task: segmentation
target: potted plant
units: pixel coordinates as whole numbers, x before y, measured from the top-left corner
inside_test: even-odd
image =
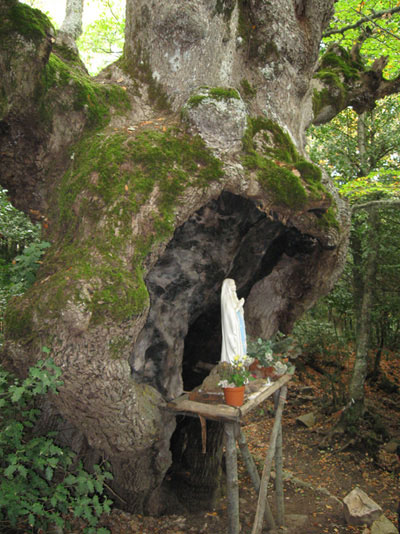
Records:
[[[290,373],[294,371],[294,366],[288,363],[288,358],[284,357],[281,352],[275,352],[274,349],[278,344],[273,342],[272,340],[266,340],[259,338],[255,341],[248,341],[248,353],[249,357],[253,358],[253,362],[250,367],[251,371],[264,377],[272,376],[280,376],[286,373]]]
[[[252,360],[246,356],[235,356],[232,363],[228,363],[224,362],[219,366],[218,373],[220,377],[219,386],[223,388],[225,400],[226,403],[233,406],[241,406],[244,401],[244,396],[245,386],[252,378],[249,366]]]

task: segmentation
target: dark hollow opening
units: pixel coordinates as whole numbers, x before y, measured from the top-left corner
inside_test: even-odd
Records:
[[[211,367],[219,361],[221,346],[220,293],[223,280],[229,277],[236,281],[238,296],[246,299],[255,283],[270,274],[284,253],[288,257],[311,253],[312,241],[306,236],[278,221],[268,218],[252,201],[224,191],[220,197],[204,206],[175,231],[173,238],[156,264],[146,278],[151,304],[147,321],[137,340],[130,362],[134,379],[152,384],[170,400],[201,384]],[[220,466],[222,436],[220,424],[207,422],[207,455],[201,455],[201,429],[197,418],[178,417],[176,429],[171,439],[172,464],[168,476],[169,482],[187,504],[190,494],[198,507],[202,494],[208,507],[218,490],[218,469],[216,463]]]

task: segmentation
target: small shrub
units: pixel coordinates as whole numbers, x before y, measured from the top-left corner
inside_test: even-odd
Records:
[[[308,316],[297,322],[293,330],[293,336],[296,340],[301,348],[301,355],[296,363],[299,371],[304,371],[307,365],[322,374],[321,383],[324,392],[321,399],[322,410],[327,413],[331,413],[339,409],[346,403],[347,397],[347,387],[346,378],[343,371],[350,354],[347,345],[346,340],[337,335],[333,324],[329,322],[311,318]]]
[[[37,271],[40,265],[40,259],[43,255],[46,248],[50,247],[50,243],[45,241],[40,241],[32,243],[24,249],[22,253],[15,258],[11,268],[11,283],[15,286],[19,287],[22,292],[34,283]]]
[[[45,251],[51,244],[40,240],[41,228],[39,223],[33,224],[27,215],[14,207],[7,198],[7,190],[0,188],[0,305],[0,347],[2,343],[4,314],[7,304],[11,297],[21,295],[34,283],[37,271],[40,265],[40,260]]]
[[[50,526],[64,527],[67,516],[82,519],[86,525],[84,532],[88,534],[107,534],[108,530],[96,527],[101,514],[109,512],[111,502],[104,494],[104,482],[112,476],[99,466],[94,466],[94,473],[90,474],[83,469],[81,463],[71,471],[75,453],[56,444],[54,433],[39,436],[35,431],[35,425],[39,416],[39,411],[35,405],[38,397],[49,392],[55,393],[61,384],[60,377],[61,371],[50,358],[40,361],[30,369],[28,377],[22,382],[0,367],[0,523],[12,527],[29,525],[33,530],[42,529],[47,532]]]
[[[337,347],[342,344],[335,331],[334,327],[330,322],[322,321],[306,317],[297,322],[293,330],[293,336],[302,349],[303,359],[305,359],[307,364],[312,365],[314,360],[322,355],[325,359],[331,359],[331,352],[336,353]]]

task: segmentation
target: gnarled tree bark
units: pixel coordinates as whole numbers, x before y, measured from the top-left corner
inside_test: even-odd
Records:
[[[162,483],[173,460],[170,447],[176,419],[165,410],[165,402],[202,381],[197,362],[218,362],[220,349],[219,293],[224,277],[236,278],[239,296],[246,299],[246,320],[250,334],[267,337],[279,330],[289,332],[296,318],[332,287],[345,262],[349,223],[348,210],[328,180],[305,156],[304,131],[314,118],[312,102],[320,38],[333,12],[333,0],[304,1],[204,0],[186,4],[178,0],[128,0],[124,57],[95,80],[88,79],[75,57],[56,44],[50,24],[39,13],[13,0],[0,0],[1,39],[0,43],[1,89],[0,126],[1,180],[18,206],[45,222],[47,237],[53,244],[43,263],[35,286],[8,307],[3,360],[22,374],[40,355],[43,344],[51,347],[55,362],[62,367],[64,385],[44,413],[44,423],[59,430],[61,441],[72,446],[89,464],[101,455],[110,461],[114,476],[113,487],[126,509],[158,513],[167,505]],[[178,427],[173,442],[183,444]],[[31,18],[30,28],[21,23]]]

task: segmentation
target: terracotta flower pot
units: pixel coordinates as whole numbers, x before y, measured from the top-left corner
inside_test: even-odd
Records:
[[[253,376],[261,377],[265,378],[270,377],[272,378],[276,376],[275,368],[272,366],[265,367],[261,365],[259,361],[256,358],[253,363],[250,365],[249,369],[253,374]]]
[[[242,386],[238,387],[228,387],[223,389],[226,404],[237,407],[242,406],[244,401],[245,386]]]
[[[254,371],[258,370],[260,366],[259,363],[258,359],[254,359],[254,361],[250,364],[249,369],[250,371]]]
[[[275,368],[272,366],[268,366],[270,367],[262,367],[261,370],[262,374],[264,378],[271,377],[275,376]]]

